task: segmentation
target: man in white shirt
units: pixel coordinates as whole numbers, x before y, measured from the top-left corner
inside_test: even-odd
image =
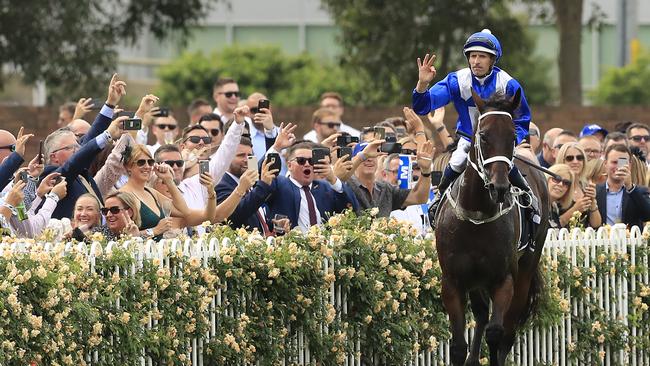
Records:
[[[170,111],[168,117],[153,117],[153,122],[151,125],[151,130],[156,138],[156,142],[152,145],[147,145],[147,147],[151,154],[153,156],[158,148],[162,145],[167,144],[173,144],[178,136],[179,132],[178,123]],[[137,132],[136,143],[146,145],[148,139],[148,126],[146,124],[146,120],[148,116],[144,116],[142,124],[142,128]]]
[[[273,144],[272,140],[276,137],[279,131],[277,127],[274,125],[270,111],[263,112],[259,111],[254,116],[255,122],[249,117],[244,117],[250,131],[254,154],[258,160],[262,160],[267,148],[267,139],[269,148]],[[213,89],[213,98],[218,105],[213,112],[221,117],[221,120],[225,126],[233,119],[235,109],[238,107],[241,96],[238,85],[234,79],[228,78],[219,78],[215,83]],[[257,96],[258,100],[262,99]]]
[[[343,99],[342,99],[341,95],[335,92],[326,92],[321,95],[320,102],[320,108],[327,108],[333,110],[338,116],[338,120],[341,121],[344,111]],[[346,132],[353,136],[359,137],[360,131],[342,122],[339,128],[339,132]],[[315,142],[317,142],[317,134],[315,129],[304,135],[303,139]]]

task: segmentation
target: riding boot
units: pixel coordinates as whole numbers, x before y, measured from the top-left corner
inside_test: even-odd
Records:
[[[434,201],[432,202],[428,212],[429,216],[429,220],[431,225],[434,230],[435,228],[435,215],[437,211],[438,207],[447,188],[462,174],[455,171],[448,165],[445,169],[438,185],[438,192],[435,197]]]
[[[516,166],[513,166],[509,174],[509,179],[512,184],[528,194],[519,195],[519,201],[521,205],[528,208],[527,212],[529,217],[527,221],[532,222],[529,241],[531,250],[535,251],[535,234],[537,230],[537,226],[541,223],[541,216],[540,216],[538,200],[532,191],[526,180]]]

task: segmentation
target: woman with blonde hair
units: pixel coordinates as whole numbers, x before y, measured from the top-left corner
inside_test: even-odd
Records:
[[[601,159],[593,159],[588,161],[585,165],[585,169],[584,173],[585,179],[589,182],[593,182],[595,185],[604,183],[607,179],[607,173],[606,168],[605,161]]]
[[[595,200],[586,195],[579,199],[575,198],[572,193],[576,190],[577,183],[576,176],[572,169],[567,164],[555,164],[548,169],[557,175],[555,177],[547,174],[547,179],[549,194],[552,204],[552,208],[550,218],[551,227],[559,228],[567,226],[576,212],[580,212],[580,217],[579,222],[584,226],[590,226],[595,229],[603,223]]]
[[[138,230],[141,224],[140,211],[140,202],[133,194],[126,192],[116,192],[105,197],[105,207],[102,208],[101,211],[106,220],[106,224],[96,228],[92,231],[100,232],[109,240],[117,240],[121,235],[142,236],[146,236],[146,232]]]
[[[210,220],[215,216],[216,206],[216,194],[213,188],[208,187],[208,203],[205,211],[200,214],[188,208],[173,179],[173,173],[170,166],[163,164],[155,164],[154,160],[146,146],[138,144],[125,150],[123,157],[124,164],[129,180],[119,191],[133,193],[140,203],[139,213],[141,220],[139,227],[148,237],[152,237],[156,240],[160,239],[165,232],[173,229],[173,221],[171,217],[185,218],[185,224],[189,226],[195,226]],[[152,174],[158,176],[169,190],[171,200],[157,190],[147,187],[147,183],[151,178]]]

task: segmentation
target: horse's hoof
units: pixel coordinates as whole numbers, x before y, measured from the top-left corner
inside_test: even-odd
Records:
[[[504,332],[503,326],[494,324],[496,325],[491,325],[486,328],[485,332],[485,336],[486,342],[491,349],[493,348],[496,350],[502,339]]]

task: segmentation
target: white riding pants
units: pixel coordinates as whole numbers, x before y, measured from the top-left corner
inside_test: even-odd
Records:
[[[449,164],[452,169],[453,170],[458,173],[462,173],[466,167],[468,154],[471,146],[471,142],[463,138],[461,138],[458,143],[457,148],[452,154],[449,161]]]

